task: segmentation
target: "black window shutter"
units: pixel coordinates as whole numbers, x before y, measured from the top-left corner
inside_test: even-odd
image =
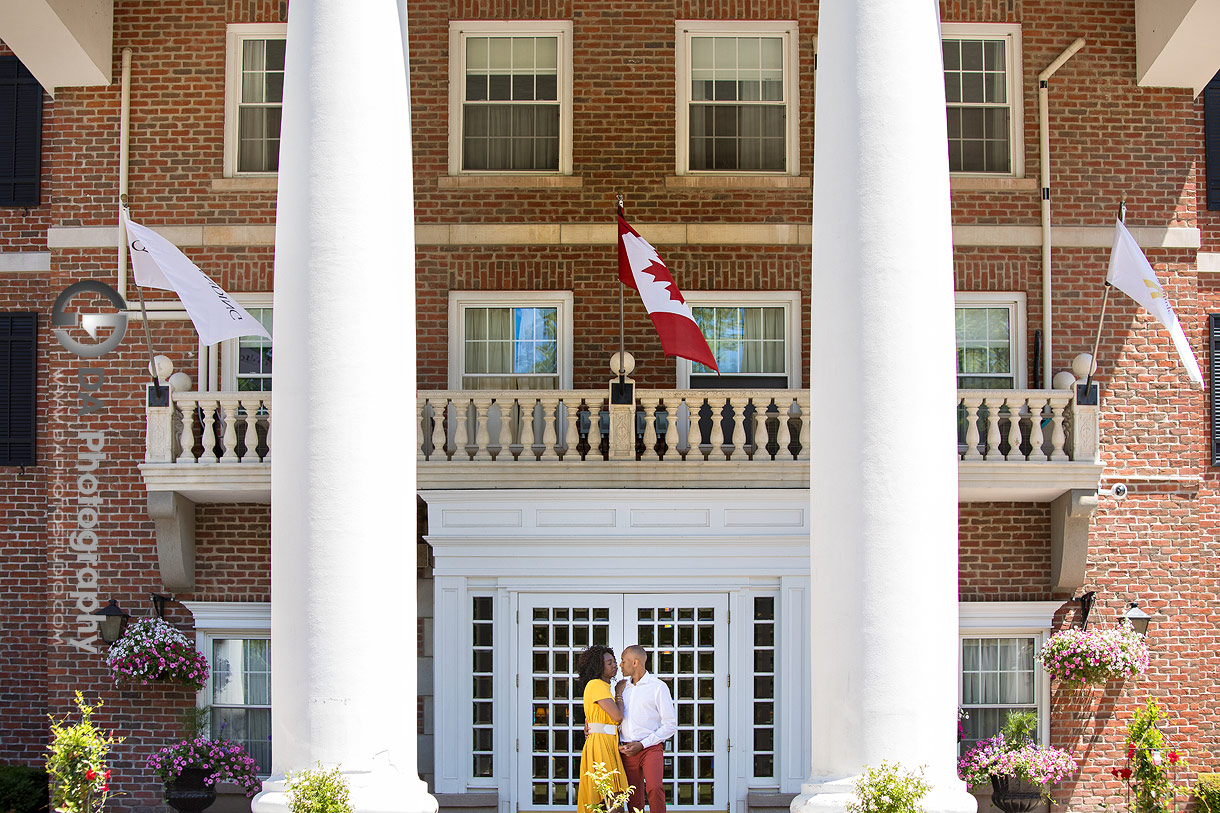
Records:
[[[1220,466],[1220,314],[1209,314],[1208,319],[1210,355],[1210,428],[1211,466]]]
[[[40,204],[41,144],[43,93],[41,86],[15,56],[0,57],[0,206],[36,206]]]
[[[1220,210],[1220,72],[1205,87],[1203,94],[1204,104],[1206,187],[1207,210]]]
[[[36,366],[37,314],[32,312],[0,312],[0,466],[28,466],[35,464],[36,396]]]

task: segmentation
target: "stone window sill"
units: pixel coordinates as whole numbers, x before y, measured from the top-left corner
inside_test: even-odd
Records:
[[[773,175],[677,175],[665,177],[666,189],[811,189],[811,178],[807,176]]]
[[[951,191],[984,191],[991,192],[1022,191],[1038,191],[1040,182],[1034,178],[993,177],[969,176],[951,176]]]
[[[583,186],[583,177],[571,175],[460,175],[456,176],[442,176],[437,179],[437,188],[441,190],[466,189],[535,189],[558,188],[579,188]]]
[[[276,192],[278,185],[278,176],[248,176],[225,178],[213,178],[212,183],[212,191],[217,192]]]

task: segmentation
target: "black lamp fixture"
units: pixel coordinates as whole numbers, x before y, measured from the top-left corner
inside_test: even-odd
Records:
[[[1123,615],[1124,619],[1130,622],[1135,631],[1142,636],[1146,635],[1148,627],[1152,617],[1138,606],[1138,602],[1132,601]]]
[[[173,600],[171,597],[155,593],[151,593],[150,597],[153,604],[156,617],[161,620],[164,620],[164,611],[166,603]]]
[[[109,645],[114,643],[122,637],[129,619],[130,615],[120,607],[114,599],[110,599],[108,605],[97,612],[93,614],[102,618],[99,624],[99,630],[103,641]]]
[[[1089,616],[1096,599],[1096,591],[1089,591],[1074,600],[1078,601],[1080,605],[1080,626],[1082,631],[1086,629]]]

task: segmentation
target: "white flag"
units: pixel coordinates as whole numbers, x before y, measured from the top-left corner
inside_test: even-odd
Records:
[[[254,335],[271,338],[261,323],[243,308],[223,289],[209,278],[175,246],[156,232],[131,221],[124,212],[123,217],[136,285],[173,291],[177,294],[204,344],[211,344],[241,336]]]
[[[1199,384],[1203,383],[1200,368],[1179,321],[1153,269],[1136,241],[1121,221],[1117,221],[1115,234],[1107,277],[1108,282],[1128,295],[1155,317],[1167,328],[1183,364],[1192,380]]]

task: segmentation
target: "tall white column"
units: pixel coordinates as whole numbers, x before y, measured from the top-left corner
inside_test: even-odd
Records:
[[[957,605],[957,482],[952,249],[944,92],[937,3],[932,0],[822,0],[819,16],[815,136],[811,390],[811,494],[812,774],[791,809],[796,813],[830,813],[844,810],[862,768],[888,760],[913,770],[923,765],[934,790],[924,802],[931,813],[975,811],[976,804],[955,772]]]
[[[411,813],[437,810],[417,772],[416,615],[416,423],[410,414],[415,388],[414,243],[405,9],[393,0],[293,0],[289,16],[277,211],[274,315],[275,363],[275,442],[272,484],[272,656],[273,777],[253,804],[256,813],[284,812],[284,772],[339,765],[352,784],[351,799],[357,813]]]

